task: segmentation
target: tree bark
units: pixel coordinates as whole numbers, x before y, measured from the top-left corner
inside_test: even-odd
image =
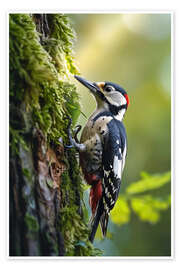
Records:
[[[72,44],[74,33],[67,17],[60,14],[10,14],[9,20],[10,24],[10,35],[9,39],[10,45],[10,97],[9,101],[10,111],[10,153],[9,168],[10,172],[9,199],[10,213],[9,236],[9,256],[86,256],[97,255],[97,251],[88,240],[89,230],[87,226],[84,213],[86,210],[82,204],[83,194],[83,185],[74,149],[67,150],[63,144],[68,144],[67,131],[67,114],[72,118],[74,123],[78,116],[77,111],[79,110],[78,97],[75,86],[69,83],[67,73],[78,73],[73,63],[72,50]]]

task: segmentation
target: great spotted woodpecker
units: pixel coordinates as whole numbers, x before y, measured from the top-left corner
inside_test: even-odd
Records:
[[[82,132],[80,142],[77,141],[77,136],[74,140],[69,127],[69,138],[72,145],[79,151],[80,160],[80,164],[86,182],[91,185],[89,202],[92,210],[90,241],[93,242],[99,222],[100,224],[103,236],[106,235],[109,216],[110,211],[112,210],[117,200],[120,189],[122,174],[124,168],[127,149],[127,141],[125,128],[122,122],[122,120],[129,104],[129,99],[125,90],[115,83],[107,82],[101,82],[93,83],[78,76],[74,76],[77,80],[89,89],[96,99],[97,107],[94,113],[90,117]]]

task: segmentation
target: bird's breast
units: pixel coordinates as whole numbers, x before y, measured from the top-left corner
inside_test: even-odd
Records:
[[[112,116],[106,116],[102,115],[98,117],[98,115],[93,115],[88,121],[83,130],[80,141],[82,143],[86,146],[86,151],[82,153],[80,153],[80,164],[82,168],[84,175],[87,173],[91,173],[91,174],[95,172],[100,174],[100,173],[102,169],[102,157],[104,141],[104,137],[108,134],[108,122],[112,120]],[[97,119],[93,120],[95,116]]]
[[[81,143],[83,143],[97,135],[98,135],[102,143],[104,137],[108,132],[108,123],[114,118],[111,116],[107,116],[100,113],[99,116],[95,114],[95,117],[93,114],[90,118],[86,124],[82,132],[81,139],[80,138]]]

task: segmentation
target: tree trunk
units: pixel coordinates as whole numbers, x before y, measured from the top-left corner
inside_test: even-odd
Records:
[[[67,131],[68,121],[67,115],[72,118],[74,124],[79,114],[79,104],[75,86],[69,83],[68,73],[75,74],[77,70],[73,62],[72,51],[72,44],[74,33],[67,17],[60,14],[11,14],[9,18],[10,28],[10,65],[10,155],[10,186],[9,191],[10,219],[9,234],[10,232],[9,252],[10,256],[84,256],[99,255],[98,251],[91,244],[88,239],[89,230],[86,224],[85,213],[86,209],[82,203],[83,195],[83,185],[74,149],[66,149],[63,145],[68,144]]]

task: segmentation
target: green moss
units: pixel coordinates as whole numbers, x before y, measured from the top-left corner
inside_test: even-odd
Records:
[[[11,125],[9,128],[10,138],[10,148],[13,155],[18,154],[19,154],[19,144],[21,144],[21,146],[22,146],[24,150],[28,151],[29,149],[29,148],[26,141],[25,140],[21,130],[14,129]]]
[[[46,49],[53,58],[55,62],[55,65],[58,71],[62,74],[68,77],[68,73],[77,74],[78,72],[77,68],[74,62],[73,51],[73,42],[75,38],[75,33],[73,29],[69,19],[66,15],[58,14],[48,14],[47,17],[51,31],[49,42],[45,41],[45,47]]]
[[[27,181],[31,181],[31,175],[30,171],[26,168],[22,168],[23,175],[29,180]]]
[[[29,92],[32,102],[38,103],[39,92],[41,88],[40,84],[44,81],[52,81],[57,78],[57,72],[54,66],[51,61],[51,58],[41,45],[39,41],[39,36],[34,23],[30,15],[28,14],[11,14],[9,18],[10,29],[9,32],[10,37],[9,41],[10,59],[10,95],[14,97],[13,101],[14,100],[21,102],[27,92]]]
[[[59,137],[66,138],[65,126],[67,122],[65,119],[67,114],[71,115],[74,123],[80,112],[78,97],[75,86],[64,81],[64,77],[60,77],[60,75],[65,74],[78,73],[73,63],[72,50],[72,40],[74,37],[74,33],[66,16],[59,14],[51,14],[47,15],[49,26],[51,30],[49,37],[46,39],[46,43],[43,47],[40,42],[39,34],[36,30],[36,26],[31,15],[25,14],[11,14],[9,19],[10,27],[10,103],[12,102],[18,104],[25,100],[26,109],[32,111],[34,124],[43,130],[49,142],[54,141],[58,142]],[[59,59],[59,69],[57,66],[56,59],[58,54],[62,56]]]
[[[67,155],[67,162],[69,163],[68,170],[63,173],[62,178],[61,190],[62,192],[62,202],[65,206],[60,209],[59,223],[59,227],[64,237],[66,252],[66,256],[98,256],[102,253],[99,249],[95,249],[91,243],[88,239],[90,231],[87,226],[85,218],[86,214],[86,210],[83,204],[82,205],[83,193],[84,189],[78,164],[76,158],[76,151],[73,149],[69,149]]]
[[[12,119],[10,126],[10,147],[18,155],[19,146],[23,146],[27,151],[29,146],[31,147],[33,129],[36,127],[42,131],[48,145],[58,145],[60,136],[65,144],[69,144],[67,133],[68,119],[67,115],[71,117],[74,125],[80,113],[79,98],[74,85],[69,82],[69,74],[78,74],[73,55],[73,42],[75,35],[67,16],[60,14],[47,14],[46,16],[49,28],[50,29],[46,37],[37,31],[35,16],[27,14],[10,14],[9,20],[10,26],[10,37],[9,41],[10,57],[10,111],[13,115],[12,106],[19,110],[23,106],[23,118],[25,123],[23,129],[19,123],[23,121],[17,121],[16,117]],[[82,206],[83,191],[83,187],[78,164],[76,158],[76,150],[70,149],[63,158],[67,169],[63,174],[61,178],[61,207],[58,216],[57,229],[63,234],[66,253],[67,256],[89,256],[98,255],[99,253],[88,240],[89,230],[84,218],[85,214],[84,206]],[[25,214],[25,223],[30,231],[34,232],[38,231],[39,227],[35,218],[28,213]],[[31,177],[29,171],[24,168],[23,173],[29,180]],[[51,243],[51,235],[45,235],[47,243]],[[54,248],[57,254],[56,244],[54,242]],[[30,117],[31,121],[27,121]]]
[[[86,225],[83,221],[81,217],[78,213],[78,208],[74,206],[67,206],[63,208],[62,208],[60,212],[60,218],[59,225],[63,234],[66,251],[66,256],[97,256],[101,254],[101,252],[99,249],[95,249],[94,247],[88,239],[89,234],[89,230]]]
[[[39,225],[37,221],[33,216],[28,213],[27,212],[24,219],[25,221],[25,223],[28,228],[31,232],[37,232],[39,229]]]

